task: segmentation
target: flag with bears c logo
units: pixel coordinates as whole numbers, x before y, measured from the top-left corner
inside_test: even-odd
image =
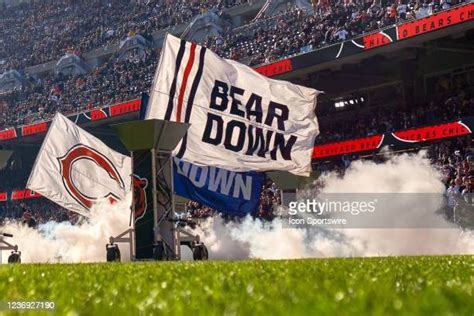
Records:
[[[37,157],[27,184],[27,188],[36,192],[65,208],[83,215],[88,216],[93,205],[100,200],[108,200],[111,204],[121,200],[131,191],[131,158],[121,154],[111,149],[99,139],[82,129],[58,112],[54,118]]]

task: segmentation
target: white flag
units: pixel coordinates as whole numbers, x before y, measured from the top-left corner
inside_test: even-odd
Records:
[[[149,104],[145,119],[161,119],[173,121],[191,123],[187,135],[173,152],[176,156],[195,164],[213,166],[235,171],[247,171],[286,170],[298,175],[308,175],[311,170],[311,158],[315,138],[319,132],[315,109],[318,91],[287,82],[270,79],[261,75],[249,67],[234,61],[223,59],[205,48],[179,39],[171,35],[167,34],[157,70]]]
[[[54,118],[40,150],[27,184],[27,188],[39,193],[52,201],[69,210],[88,216],[90,209],[96,201],[107,198],[111,202],[118,201],[124,198],[131,188],[131,159],[111,149],[97,138],[82,129],[58,112]]]

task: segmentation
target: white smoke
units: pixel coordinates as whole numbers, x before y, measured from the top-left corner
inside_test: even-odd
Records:
[[[245,259],[250,258],[273,259],[317,257],[336,257],[441,254],[474,254],[474,238],[471,232],[464,232],[447,222],[443,222],[447,228],[431,229],[299,229],[282,228],[282,220],[276,219],[271,223],[245,218],[242,223],[224,223],[221,218],[207,220],[198,231],[202,240],[209,249],[210,259]],[[22,253],[22,262],[104,262],[106,255],[105,246],[111,236],[115,236],[128,228],[130,212],[129,208],[131,196],[125,200],[112,206],[105,202],[94,207],[88,221],[78,225],[51,222],[34,229],[11,223],[1,227],[0,231],[15,234],[8,241],[18,245]],[[342,179],[334,174],[324,177],[325,185],[321,192],[326,193],[433,193],[443,194],[444,189],[440,175],[430,164],[429,160],[421,153],[416,155],[405,154],[392,157],[385,163],[377,164],[370,161],[355,161]],[[435,212],[441,201],[435,198],[431,203],[406,205],[416,216],[409,220],[424,222],[419,227],[431,227],[425,222],[438,223],[445,221]],[[128,244],[119,244],[123,261],[129,260],[129,251]],[[395,218],[399,215],[395,207],[388,212]],[[189,259],[191,255],[190,251],[183,248],[183,256]],[[6,262],[9,252],[3,251],[2,261]]]
[[[67,263],[90,262],[101,262],[106,261],[106,245],[109,241],[109,237],[118,235],[128,228],[130,214],[131,194],[122,201],[112,205],[105,201],[97,204],[92,208],[90,218],[82,223],[75,225],[65,222],[61,223],[51,222],[39,225],[37,229],[30,228],[18,223],[9,223],[0,228],[2,232],[11,233],[15,237],[6,239],[9,243],[17,244],[22,253],[21,260],[26,263],[53,263],[62,262]],[[129,245],[121,242],[120,247],[122,260],[127,262],[130,258],[129,253]],[[9,254],[6,250],[2,252],[2,262],[5,263]]]
[[[431,201],[420,203],[417,199],[413,199],[410,205],[405,205],[412,215],[408,218],[415,226],[418,222],[420,227],[441,227],[433,229],[309,229],[283,228],[282,221],[278,219],[269,224],[247,218],[240,224],[233,223],[225,224],[220,218],[207,220],[200,233],[204,242],[208,246],[211,259],[244,259],[249,258],[272,259],[316,257],[388,256],[395,255],[474,254],[474,235],[469,232],[464,232],[435,213],[442,200],[436,198]],[[324,177],[325,186],[320,193],[437,193],[441,197],[444,189],[439,172],[433,168],[423,152],[415,155],[404,154],[391,157],[387,162],[377,164],[370,161],[355,161],[342,179],[333,173]],[[385,211],[390,220],[396,219],[400,212],[398,205]]]

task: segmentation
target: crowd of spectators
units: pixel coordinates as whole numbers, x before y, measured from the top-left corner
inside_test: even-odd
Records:
[[[56,222],[68,222],[72,224],[78,223],[82,217],[82,216],[77,213],[66,210],[44,198],[36,198],[38,199],[33,199],[21,201],[0,202],[0,226],[4,225],[7,222],[22,222],[30,227],[34,228],[38,225],[46,223],[51,221]]]
[[[81,217],[79,214],[68,211],[45,198],[37,198],[33,199],[18,201],[10,201],[0,202],[0,226],[7,221],[28,221],[32,220],[35,224],[29,224],[31,227],[51,221],[57,222],[68,221],[74,224],[78,222]],[[281,191],[277,188],[275,183],[268,179],[262,189],[258,208],[251,214],[253,218],[258,218],[270,221],[275,217],[276,206],[281,204]],[[233,219],[206,206],[198,202],[189,200],[185,208],[187,220],[195,220],[204,219],[218,215],[222,216],[230,220]],[[16,178],[20,178],[17,172]]]
[[[278,189],[275,182],[274,183],[271,179],[267,179],[266,183],[263,185],[260,197],[260,202],[257,209],[252,212],[251,214],[253,218],[259,218],[265,220],[271,221],[275,216],[276,207],[281,204],[281,190]],[[198,202],[194,201],[189,201],[186,205],[186,217],[189,219],[203,219],[215,216],[218,212]],[[223,213],[221,216],[226,217]]]
[[[401,108],[397,103],[390,107],[384,107],[380,104],[375,105],[364,109],[357,108],[346,111],[342,111],[338,114],[332,113],[329,115],[318,117],[320,125],[320,133],[315,142],[319,144],[344,140],[369,136],[377,134],[391,132],[429,125],[438,124],[456,120],[474,115],[474,86],[465,86],[463,85],[430,98],[426,103],[416,104],[409,104],[406,108]]]
[[[433,163],[443,174],[443,181],[446,187],[447,207],[447,215],[448,219],[459,224],[462,227],[468,227],[472,228],[474,224],[474,214],[473,210],[474,202],[474,152],[470,146],[472,142],[471,137],[463,137],[450,142],[444,142],[431,147],[430,155]]]
[[[414,150],[425,149],[432,163],[440,172],[443,176],[442,180],[446,188],[447,203],[448,207],[446,213],[449,220],[455,220],[454,216],[456,207],[458,215],[457,222],[467,220],[465,215],[461,215],[461,211],[468,205],[471,211],[474,204],[474,153],[471,135],[458,138],[435,142],[428,146],[415,148]],[[0,202],[0,225],[6,221],[21,221],[28,225],[33,226],[51,221],[59,222],[67,221],[73,224],[77,223],[82,217],[76,213],[68,211],[44,198],[38,198],[29,200]],[[277,207],[282,203],[282,192],[272,180],[268,178],[262,188],[258,209],[251,213],[251,217],[269,221],[273,220],[277,215]],[[336,172],[342,177],[354,160],[363,159],[369,159],[376,162],[382,162],[388,157],[375,153],[363,158],[357,155],[350,156],[346,155],[326,161],[317,162],[313,165],[313,169],[322,175],[331,172]],[[227,220],[237,220],[225,215],[195,201],[188,201],[185,207],[185,219],[194,221],[219,215]],[[15,176],[25,181],[24,177],[19,177],[18,171]],[[34,225],[29,222],[33,219]]]
[[[139,97],[142,92],[147,92],[151,86],[158,57],[156,51],[147,48],[144,57],[133,53],[124,60],[111,59],[103,65],[96,68],[90,73],[83,75],[60,75],[33,82],[20,90],[15,90],[8,93],[0,94],[0,106],[3,105],[10,110],[0,111],[0,130],[6,127],[27,124],[35,121],[51,119],[57,111],[66,114],[70,114],[93,108],[112,104],[122,101],[130,100]]]
[[[292,7],[280,14],[269,18],[264,17],[254,22],[233,30],[228,30],[218,35],[209,36],[204,42],[210,49],[227,58],[238,60],[247,60],[250,66],[266,63],[293,55],[352,38],[365,33],[374,31],[402,21],[425,17],[438,11],[446,9],[465,0],[455,1],[443,0],[439,1],[401,0],[385,0],[357,1],[349,0],[341,1],[322,0],[313,2],[314,11],[306,11],[300,8]]]
[[[268,178],[262,189],[260,198],[260,202],[257,210],[252,213],[253,218],[259,218],[265,220],[271,221],[276,215],[276,209],[282,202],[282,194],[281,190],[277,186],[272,180]]]
[[[207,218],[212,217],[215,215],[216,211],[198,202],[191,200],[187,202],[186,207],[186,217],[190,219],[203,219]]]
[[[35,121],[49,119],[58,111],[68,114],[137,98],[144,92],[148,92],[153,79],[153,73],[156,66],[157,54],[154,50],[147,50],[144,57],[132,54],[125,60],[120,61],[112,60],[88,74],[76,76],[59,76],[35,83],[22,90],[14,91],[0,95],[0,109],[0,130],[9,126],[27,124]],[[444,122],[474,115],[474,96],[472,83],[452,86],[449,90],[430,98],[424,103],[407,105],[403,109],[397,102],[391,106],[382,106],[386,100],[381,100],[382,104],[374,104],[370,107],[362,108],[358,107],[343,109],[334,112],[318,114],[321,134],[317,138],[317,143],[321,143],[368,136],[379,133],[391,132],[414,127]],[[9,110],[13,105],[16,109],[15,114]]]
[[[432,164],[443,176],[442,180],[447,190],[459,176],[469,176],[463,180],[467,180],[470,176],[474,179],[474,146],[472,137],[469,135],[461,137],[446,140],[442,140],[433,142],[428,145],[416,146],[404,151],[412,153],[421,150],[425,150]],[[377,163],[382,163],[392,156],[376,152],[372,154],[365,154],[363,157],[358,154],[348,155],[344,155],[331,159],[318,161],[313,163],[313,169],[322,175],[326,174],[330,172],[335,172],[343,176],[354,160],[370,160]]]
[[[426,150],[427,156],[430,160],[434,168],[438,170],[445,188],[445,203],[439,211],[447,220],[455,223],[463,228],[474,228],[474,147],[472,135],[470,135],[447,140],[443,140],[434,142],[428,145],[414,147],[408,152],[415,152],[419,150]],[[351,166],[353,161],[362,159],[366,160],[370,160],[377,163],[382,163],[388,159],[390,155],[376,153],[362,157],[359,155],[347,155],[323,161],[313,163],[313,169],[317,171],[322,175],[330,173],[335,173],[342,177]],[[314,188],[324,184],[315,181]]]
[[[9,69],[20,69],[51,61],[56,61],[67,52],[75,52],[79,55],[100,47],[118,43],[130,34],[140,34],[150,37],[153,32],[189,22],[197,15],[213,9],[220,10],[250,2],[246,0],[172,0],[87,0],[83,1],[63,0],[50,0],[40,1],[35,0],[8,8],[4,2],[0,8],[0,73]],[[251,64],[257,64],[299,52],[303,48],[314,48],[340,41],[402,21],[427,16],[439,10],[444,10],[465,0],[384,0],[362,1],[347,0],[343,1],[321,0],[313,2],[314,11],[306,11],[293,7],[276,16],[268,17],[264,14],[254,22],[234,30],[227,30],[220,35],[208,39],[207,45],[226,57],[236,59],[251,56]]]
[[[9,106],[6,104],[14,103],[17,107],[16,115],[11,115],[10,111],[0,111],[0,129],[10,126],[25,124],[40,120],[50,119],[57,110],[63,113],[70,113],[140,97],[142,92],[147,92],[153,78],[152,72],[156,65],[155,53],[151,52],[145,59],[130,59],[122,62],[110,63],[96,69],[93,73],[86,75],[71,77],[62,81],[52,80],[21,91],[16,91],[0,96],[0,108]],[[358,108],[327,115],[318,115],[321,134],[316,138],[317,143],[324,143],[341,140],[362,137],[420,126],[440,123],[474,115],[474,95],[471,91],[473,87],[463,87],[433,98],[423,104],[413,104],[403,110],[399,106],[385,107],[377,105],[363,109]],[[149,69],[149,75],[143,78],[137,73],[137,69]]]
[[[430,147],[428,152],[432,162],[443,174],[443,181],[447,189],[455,187],[457,193],[462,193],[464,189],[468,190],[472,193],[474,187],[471,185],[471,181],[474,180],[474,153],[472,150],[472,140],[470,136],[466,136],[449,141],[438,142]]]
[[[82,53],[117,42],[131,34],[142,34],[148,38],[153,31],[188,22],[196,15],[212,8],[220,9],[249,2],[245,0],[172,1],[168,0],[104,0],[98,1],[44,0],[9,8],[0,6],[0,73],[9,69],[19,69],[57,59],[67,52]],[[463,0],[420,1],[416,0],[392,0],[346,1],[314,0],[312,12],[292,7],[279,15],[261,18],[247,25],[206,38],[202,43],[224,57],[248,62],[252,66],[347,39],[404,20],[422,17],[457,4]],[[49,119],[58,111],[67,114],[136,98],[150,89],[159,52],[148,48],[144,56],[132,54],[123,61],[115,56],[86,75],[56,75],[37,80],[31,79],[22,89],[0,94],[0,130],[9,126],[27,124],[35,121]],[[356,115],[345,115],[344,119],[334,115],[320,116],[321,134],[316,141],[325,142],[359,137],[429,124],[438,123],[474,115],[474,95],[465,87],[459,87],[423,105],[409,107],[402,110],[398,107],[358,110]],[[445,155],[435,162],[450,172],[446,180],[449,191],[471,190],[470,163],[474,160],[472,155],[460,150],[453,150],[440,146],[437,150]],[[39,199],[32,203],[28,211],[11,202],[1,203],[2,218],[21,218],[26,211],[40,223],[51,219],[59,221],[68,214]],[[271,220],[274,216],[274,206],[281,202],[280,191],[270,182],[264,186],[259,207],[252,216]],[[191,201],[187,206],[189,217],[204,218],[216,214],[213,210]],[[1,186],[9,189],[21,186],[8,168],[0,171]],[[352,160],[345,156],[335,168],[342,173]]]
[[[141,34],[150,36],[153,32],[173,26],[190,22],[192,18],[213,8],[220,10],[226,8],[246,3],[246,0],[102,0],[34,0],[15,6],[7,7],[5,3],[0,3],[0,73],[9,69],[19,69],[57,60],[68,51],[73,51],[79,54],[110,44],[115,44],[124,39],[130,33]]]
[[[387,7],[396,6],[395,20],[404,19],[413,15],[405,14],[406,9],[398,9],[404,6],[416,13],[421,3],[411,2],[404,4],[403,0],[395,5],[392,0],[330,2],[321,0],[315,7],[314,13],[291,7],[280,15],[261,19],[243,27],[227,31],[220,35],[207,38],[203,43],[225,57],[236,59],[250,59],[251,64],[266,62],[291,54],[298,53],[301,49],[314,48],[384,26]],[[31,78],[20,90],[13,90],[0,95],[0,130],[15,125],[20,125],[51,118],[57,111],[67,114],[78,112],[84,109],[107,105],[139,97],[142,92],[149,92],[159,52],[148,48],[145,57],[132,56],[126,60],[120,60],[114,55],[109,61],[84,75],[53,75],[37,80]],[[18,46],[0,45],[0,64],[9,65],[13,68],[19,68],[22,63],[8,62],[9,58],[27,60],[22,54],[23,48],[33,56],[43,56],[40,45],[30,38],[36,32],[42,32],[53,26],[62,30],[69,29],[61,24],[67,22],[69,16],[76,16],[83,6],[87,6],[87,10],[97,11],[99,28],[102,33],[112,28],[116,31],[108,34],[119,34],[117,39],[126,36],[128,30],[143,34],[156,27],[151,21],[161,20],[150,12],[158,11],[169,15],[176,19],[186,15],[187,10],[193,14],[213,8],[229,7],[247,2],[243,0],[175,1],[154,0],[142,1],[122,0],[114,2],[106,1],[95,1],[73,2],[69,0],[59,1],[34,1],[33,4],[0,10],[0,24],[9,25],[8,20],[14,25],[0,30],[0,41],[8,43],[14,42],[9,37],[17,23],[38,19],[43,15],[42,26],[29,31],[25,28],[18,27],[18,32],[22,32],[15,42]],[[390,122],[400,125],[412,118],[411,112],[404,115],[395,110],[393,113],[382,110],[377,115],[385,119],[374,119],[373,112],[366,112],[372,117],[359,120],[359,128],[354,128],[362,134],[370,134],[372,130],[381,130],[372,123]],[[128,10],[137,14],[115,17],[115,11],[129,4]],[[88,35],[71,31],[73,41],[91,39]],[[448,7],[444,0],[440,3],[435,2],[429,3],[435,9]],[[91,17],[97,16],[93,14],[81,14],[81,23]],[[132,24],[125,26],[120,22],[122,18],[130,18]],[[101,46],[108,43],[98,40],[101,36],[95,36],[95,45]],[[423,110],[428,114],[434,107],[428,107]],[[81,51],[88,51],[90,45],[86,45]],[[75,43],[68,43],[61,46],[70,47]],[[166,10],[157,10],[165,5]],[[51,35],[53,42],[57,35]],[[46,47],[56,47],[50,43]],[[107,21],[101,23],[101,17]],[[362,13],[368,17],[361,18]],[[62,49],[52,49],[56,52]]]

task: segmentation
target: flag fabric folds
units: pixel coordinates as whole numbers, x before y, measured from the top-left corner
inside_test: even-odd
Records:
[[[167,33],[159,64],[157,69],[148,107],[145,115],[145,119],[161,119],[192,124],[187,134],[174,151],[174,156],[197,165],[217,167],[233,171],[253,171],[282,170],[291,172],[295,174],[308,176],[311,169],[311,157],[315,138],[319,132],[315,111],[317,96],[319,91],[287,82],[270,79],[261,75],[249,67],[234,61],[223,59],[204,47],[181,40]]]
[[[191,199],[220,212],[229,215],[242,217],[258,209],[261,194],[265,176],[261,173],[251,172],[234,172],[214,167],[203,166],[199,166],[174,158],[173,171],[174,189],[175,193],[183,197]]]
[[[100,140],[79,127],[59,112],[54,118],[40,150],[27,183],[27,188],[39,193],[50,200],[67,209],[86,216],[90,215],[90,210],[94,203],[103,199],[108,199],[112,203],[123,199],[131,189],[131,158],[121,154],[111,149]]]

